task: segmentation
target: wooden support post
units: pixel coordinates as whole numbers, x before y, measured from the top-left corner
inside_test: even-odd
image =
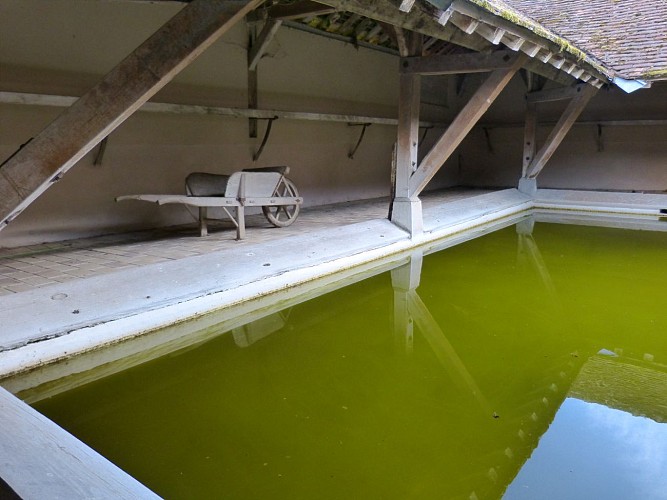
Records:
[[[411,74],[401,73],[399,78],[398,129],[397,136],[395,197],[392,201],[392,222],[406,230],[413,236],[421,234],[423,230],[421,203],[417,196],[411,197],[409,187],[410,178],[417,167],[418,157],[421,78],[418,74]],[[406,39],[408,52],[413,55],[421,55],[422,36],[412,32]]]
[[[526,172],[528,167],[534,158],[536,150],[537,112],[537,107],[535,103],[528,102],[527,105],[525,117],[524,140],[523,156],[522,177],[526,177]]]
[[[411,254],[409,262],[391,271],[391,280],[394,293],[394,336],[397,347],[404,349],[408,353],[412,352],[414,334],[413,323],[408,304],[410,294],[414,293],[419,285],[423,259],[423,251],[419,249]]]
[[[229,29],[263,1],[255,0],[236,2],[224,0],[195,0],[188,4],[152,36],[105,76],[102,81],[66,110],[0,168],[0,230],[4,227],[96,145]]]
[[[454,120],[442,136],[428,153],[412,176],[409,183],[409,190],[410,196],[418,196],[428,183],[486,111],[518,70],[527,58],[523,53],[514,55],[513,63],[510,67],[493,71],[475,93]]]
[[[248,23],[248,57],[247,82],[248,104],[248,109],[255,110],[258,106],[258,74],[256,66],[251,68],[251,55],[257,39],[257,26],[253,23]],[[248,122],[249,130],[249,138],[257,138],[258,120],[255,118],[249,118]]]
[[[527,167],[525,177],[529,179],[534,179],[537,177],[556,150],[578,117],[592,97],[596,94],[597,88],[591,85],[586,85],[580,89],[576,97],[572,99],[565,110],[547,139],[545,143]]]

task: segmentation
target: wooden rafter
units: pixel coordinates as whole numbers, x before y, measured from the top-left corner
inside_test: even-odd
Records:
[[[411,196],[419,195],[428,183],[486,111],[525,61],[527,55],[516,53],[510,67],[493,71],[474,94],[442,136],[424,158],[419,166],[410,179],[409,191]]]
[[[0,230],[14,218],[88,152],[223,34],[251,10],[260,4],[262,0],[235,2],[220,0],[195,0],[186,6],[145,42],[105,76],[102,81],[66,110],[0,168]]]
[[[529,179],[535,179],[542,170],[575,122],[578,117],[590,100],[597,93],[597,88],[589,85],[583,85],[578,90],[576,95],[570,102],[566,108],[542,147],[530,162],[525,169],[525,176]]]
[[[249,20],[254,22],[259,21],[263,18],[285,20],[298,19],[311,16],[327,15],[336,12],[334,8],[324,5],[320,3],[308,0],[299,1],[287,4],[278,4],[267,8],[258,10],[250,14]]]
[[[464,47],[478,51],[489,50],[493,45],[477,35],[468,36],[452,25],[441,26],[436,18],[419,8],[413,8],[408,12],[403,12],[399,10],[402,2],[398,0],[378,0],[371,2],[363,0],[321,0],[321,3],[332,6],[337,10],[352,12],[371,19],[393,25],[404,29],[440,39],[454,42]]]

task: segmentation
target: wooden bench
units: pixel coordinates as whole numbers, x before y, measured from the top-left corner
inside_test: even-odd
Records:
[[[116,201],[135,200],[153,202],[159,205],[168,204],[181,204],[198,207],[200,236],[208,235],[207,220],[207,208],[212,207],[221,207],[237,228],[237,240],[245,238],[245,207],[262,207],[263,212],[268,221],[277,227],[284,227],[292,224],[298,215],[303,198],[299,197],[296,187],[285,175],[290,171],[288,166],[247,169],[227,175],[196,172],[188,175],[185,182],[186,195],[152,194],[126,195],[115,197]],[[235,208],[235,217],[228,209]]]

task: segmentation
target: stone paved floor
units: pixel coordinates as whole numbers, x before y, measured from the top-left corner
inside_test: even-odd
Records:
[[[246,240],[234,241],[235,231],[229,222],[210,224],[208,237],[199,238],[197,224],[172,228],[119,234],[13,248],[0,248],[0,296],[20,292],[86,277],[113,272],[122,269],[183,258],[250,244],[267,243],[289,236],[369,220],[387,217],[388,199],[376,199],[303,209],[296,222],[287,228],[273,228],[261,214],[247,217]],[[425,194],[422,198],[423,208],[485,193],[489,191],[456,188]]]

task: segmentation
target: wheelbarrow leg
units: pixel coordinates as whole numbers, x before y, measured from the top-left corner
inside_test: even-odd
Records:
[[[244,206],[240,205],[236,207],[237,223],[237,240],[241,240],[245,238],[245,227]]]
[[[200,236],[203,237],[208,235],[206,218],[207,220],[207,207],[199,207],[199,222]]]

